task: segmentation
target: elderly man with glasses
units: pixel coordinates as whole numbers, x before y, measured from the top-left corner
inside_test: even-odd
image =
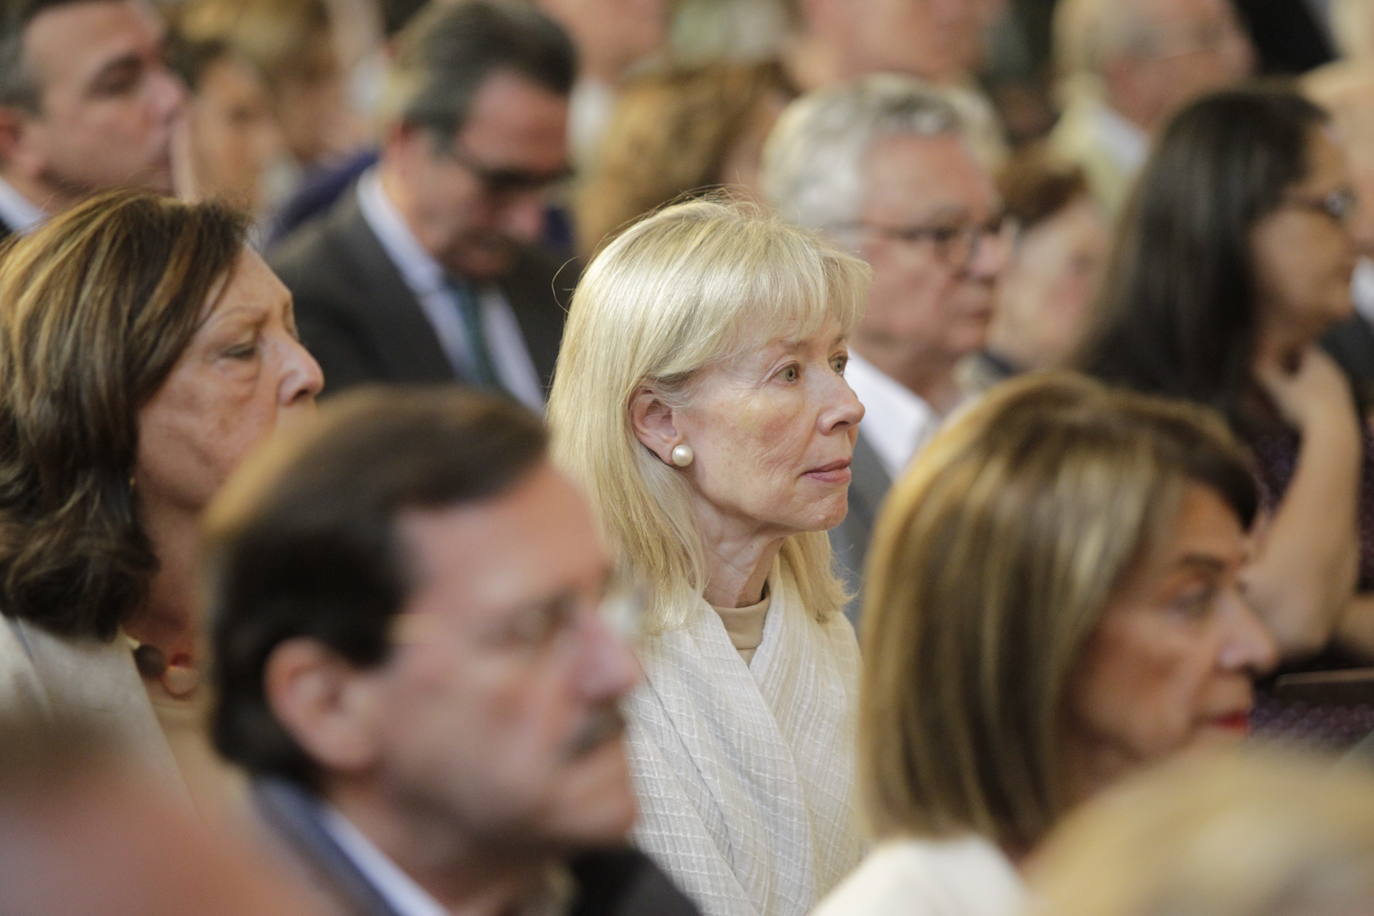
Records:
[[[847,379],[867,410],[854,453],[848,518],[830,533],[836,552],[856,585],[878,506],[889,485],[961,397],[955,369],[962,359],[982,347],[994,306],[994,293],[1014,235],[993,180],[974,153],[960,119],[943,92],[906,76],[877,75],[800,98],[783,114],[764,148],[764,189],[771,202],[792,220],[823,232],[860,254],[874,270],[867,310],[853,336]]]

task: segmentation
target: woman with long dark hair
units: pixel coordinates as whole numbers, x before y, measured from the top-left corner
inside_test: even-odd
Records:
[[[1352,310],[1349,286],[1357,252],[1346,222],[1355,204],[1343,156],[1328,134],[1326,113],[1293,92],[1258,87],[1209,94],[1178,112],[1160,137],[1123,221],[1095,320],[1076,365],[1110,383],[1198,402],[1219,409],[1256,458],[1267,514],[1246,573],[1247,593],[1289,660],[1317,652],[1334,640],[1367,653],[1374,650],[1374,492],[1364,425],[1350,384],[1316,342],[1323,331]]]

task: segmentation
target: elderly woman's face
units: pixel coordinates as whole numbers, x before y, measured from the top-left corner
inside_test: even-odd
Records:
[[[695,462],[685,470],[694,487],[711,534],[778,535],[830,529],[846,516],[851,456],[863,408],[842,376],[848,357],[846,340],[837,323],[829,320],[817,333],[804,338],[761,341],[736,358],[704,369],[692,383],[687,406],[675,412],[676,431],[695,452]]]
[[[1189,485],[1169,535],[1120,588],[1088,642],[1069,689],[1067,759],[1086,789],[1111,781],[1133,767],[1198,743],[1236,741],[1247,734],[1253,675],[1274,665],[1276,646],[1238,589],[1238,575],[1246,554],[1246,537],[1234,512],[1209,487]]]
[[[245,248],[216,297],[206,307],[205,319],[161,386],[140,411],[136,483],[144,505],[158,505],[198,514],[246,453],[278,426],[310,412],[324,381],[319,366],[296,337],[290,294],[257,254]]]

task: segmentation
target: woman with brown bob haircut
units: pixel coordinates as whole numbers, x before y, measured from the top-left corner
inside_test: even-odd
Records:
[[[278,425],[307,413],[323,383],[318,366],[296,339],[289,294],[258,256],[244,246],[244,218],[217,204],[187,204],[149,194],[118,191],[92,198],[9,245],[0,257],[0,708],[43,715],[98,713],[154,767],[199,798],[198,782],[216,794],[223,786],[199,727],[198,658],[194,553],[199,513],[244,453]]]
[[[774,121],[795,94],[776,62],[718,63],[677,67],[640,76],[623,87],[599,150],[596,168],[578,194],[575,209],[578,240],[587,255],[592,254],[639,217],[678,199],[707,196],[724,185],[744,199],[757,199],[761,148]]]
[[[1006,383],[940,432],[894,489],[879,522],[867,569],[858,773],[871,826],[881,843],[817,913],[1018,912],[1018,865],[1070,806],[1140,765],[1198,743],[1236,740],[1246,732],[1253,675],[1274,663],[1274,643],[1241,596],[1237,581],[1258,499],[1249,465],[1220,421],[1201,409],[1110,389],[1068,374],[1035,374]]]

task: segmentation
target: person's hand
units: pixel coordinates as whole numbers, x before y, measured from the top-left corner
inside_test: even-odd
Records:
[[[1293,360],[1264,362],[1255,367],[1258,381],[1276,405],[1284,419],[1304,432],[1315,423],[1325,420],[1341,420],[1347,417],[1352,424],[1355,418],[1352,394],[1345,375],[1334,360],[1316,345],[1310,345],[1297,353]]]

